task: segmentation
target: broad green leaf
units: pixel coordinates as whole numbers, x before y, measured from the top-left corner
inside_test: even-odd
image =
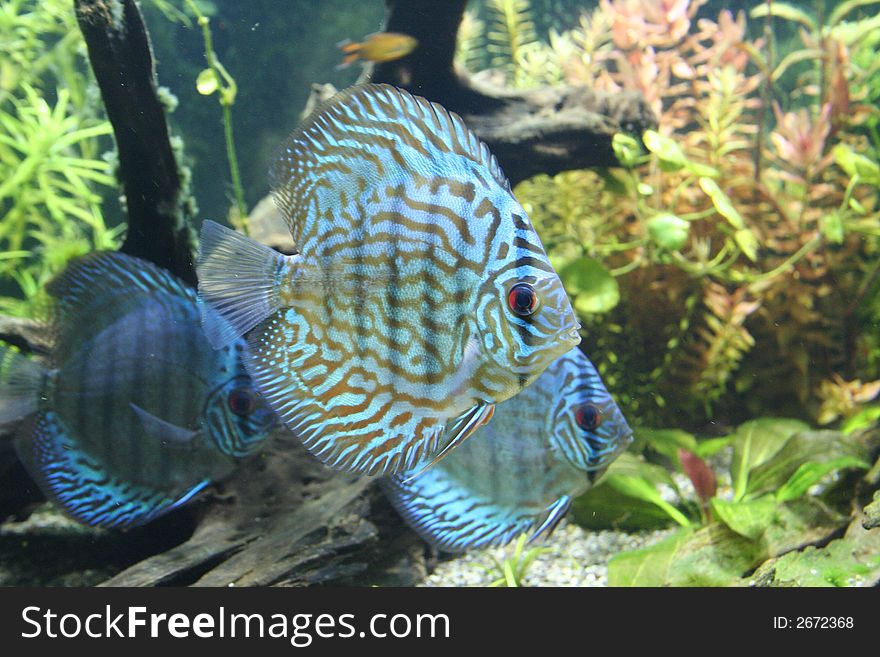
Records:
[[[838,144],[832,149],[832,153],[837,164],[851,177],[858,175],[861,181],[869,184],[880,185],[880,166],[874,161],[856,152],[850,147],[844,144]]]
[[[846,521],[845,517],[830,508],[820,500],[807,496],[789,502],[777,504],[775,517],[761,537],[760,542],[765,549],[767,558],[777,556],[794,549],[798,549],[808,544],[823,541],[839,530]]]
[[[856,468],[867,469],[871,466],[865,461],[852,456],[842,456],[831,460],[823,462],[813,462],[803,463],[785,484],[779,488],[776,494],[776,499],[781,502],[797,499],[803,495],[813,486],[818,483],[827,475],[838,470],[848,468]]]
[[[761,418],[741,424],[733,435],[734,454],[731,469],[731,474],[734,491],[734,500],[741,500],[746,493],[749,475],[752,470],[766,461],[779,451],[788,439],[795,433],[808,430],[809,426],[799,420],[770,418]]]
[[[639,428],[635,430],[635,439],[641,442],[667,457],[674,463],[678,463],[678,452],[680,448],[695,452],[697,448],[697,440],[692,434],[678,429],[661,429]]]
[[[590,529],[609,529],[630,530],[657,529],[669,526],[672,521],[667,513],[652,503],[630,497],[619,492],[610,486],[601,483],[574,500],[570,516],[577,525]]]
[[[792,5],[775,1],[769,6],[763,3],[755,6],[749,13],[750,18],[761,18],[767,16],[768,14],[791,21],[800,23],[813,33],[817,29],[813,18],[804,11]]]
[[[608,572],[609,586],[726,586],[736,582],[745,574],[762,561],[763,553],[759,544],[737,534],[722,524],[714,523],[695,531],[682,529],[672,536],[652,546],[616,555],[609,561]]]
[[[698,441],[695,449],[693,450],[696,455],[702,458],[705,458],[713,455],[731,444],[732,440],[732,436],[726,436],[724,437],[707,439],[703,439]]]
[[[665,512],[677,523],[685,527],[690,526],[691,522],[686,516],[673,505],[665,500],[654,485],[643,478],[624,475],[611,475],[605,480],[606,484],[622,494],[654,504]]]
[[[753,540],[759,538],[774,519],[778,504],[771,494],[754,500],[734,502],[715,497],[711,502],[712,508],[718,519],[738,534]]]
[[[206,68],[199,73],[196,80],[196,87],[199,94],[207,96],[213,94],[219,87],[219,81],[215,71],[211,68]]]
[[[583,256],[572,261],[557,270],[568,292],[574,295],[574,307],[577,312],[584,315],[608,312],[617,305],[620,299],[619,287],[616,280],[601,263],[591,257]]]
[[[673,214],[663,213],[651,217],[646,223],[649,237],[660,248],[668,250],[679,250],[686,244],[689,230],[689,222]]]
[[[723,216],[735,229],[740,230],[745,229],[745,224],[741,216],[732,203],[729,198],[712,178],[704,177],[699,178],[699,184],[702,190],[710,197],[717,212]]]
[[[862,463],[867,457],[864,447],[854,439],[836,431],[805,431],[792,434],[772,457],[757,465],[751,471],[746,489],[747,495],[758,495],[780,489],[786,485],[785,497],[780,500],[789,500],[799,496],[794,494],[801,488],[793,479],[796,472],[803,466],[811,464],[818,466],[845,457],[851,460],[822,473],[822,468],[808,468],[801,473],[797,481],[807,482],[811,473],[820,477],[840,467],[853,467],[853,463]],[[801,493],[815,483],[807,484]]]
[[[872,426],[880,420],[880,405],[872,405],[864,408],[854,415],[848,418],[843,424],[841,428],[842,433],[849,435]]]

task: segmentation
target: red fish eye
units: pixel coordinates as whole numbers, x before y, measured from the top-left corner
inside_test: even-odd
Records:
[[[602,412],[595,404],[585,404],[577,409],[575,416],[576,423],[581,428],[587,431],[593,431],[600,426],[602,419]]]
[[[532,315],[537,309],[539,304],[538,296],[532,286],[526,283],[520,283],[513,286],[508,293],[508,304],[511,311],[517,315],[523,317]]]
[[[228,398],[228,404],[231,411],[237,415],[242,416],[250,414],[256,408],[256,399],[253,391],[246,388],[236,388],[231,391]]]

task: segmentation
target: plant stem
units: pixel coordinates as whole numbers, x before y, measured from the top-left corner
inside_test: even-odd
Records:
[[[219,61],[213,48],[213,41],[208,17],[203,14],[193,0],[186,0],[187,5],[197,18],[198,23],[202,29],[206,62],[215,75],[219,86],[219,100],[223,111],[224,133],[226,145],[226,151],[237,211],[243,232],[249,235],[249,227],[247,217],[247,209],[242,188],[234,141],[231,111],[237,91],[237,86],[234,79]]]

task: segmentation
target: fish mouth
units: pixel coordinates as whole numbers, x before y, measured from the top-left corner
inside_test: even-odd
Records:
[[[572,326],[562,330],[556,335],[556,339],[560,341],[569,343],[571,347],[577,346],[581,341],[581,337],[579,333],[581,326],[579,322],[575,322]]]

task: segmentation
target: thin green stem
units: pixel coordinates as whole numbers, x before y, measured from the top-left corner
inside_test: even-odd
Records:
[[[218,59],[213,48],[213,42],[209,19],[199,9],[194,0],[186,0],[186,4],[197,18],[198,23],[202,30],[206,61],[209,67],[213,71],[218,83],[219,99],[223,112],[224,134],[226,145],[226,151],[235,201],[241,227],[245,234],[249,234],[249,226],[247,218],[247,208],[242,187],[234,140],[231,111],[231,107],[234,103],[237,92],[237,86],[234,79]]]

